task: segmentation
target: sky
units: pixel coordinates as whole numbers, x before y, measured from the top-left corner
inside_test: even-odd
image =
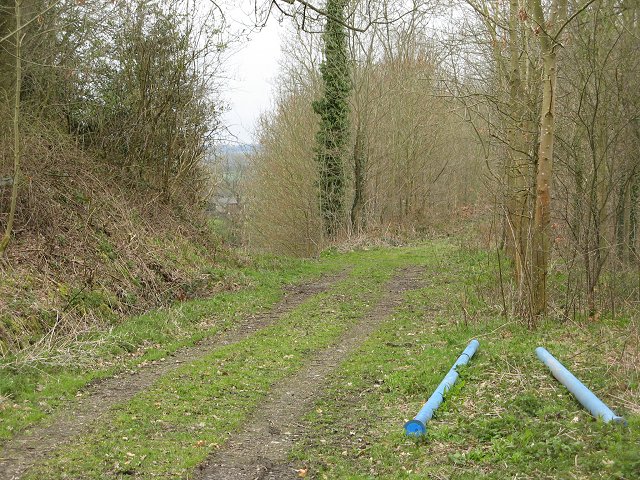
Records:
[[[233,46],[225,68],[228,78],[224,83],[224,100],[229,104],[229,109],[223,117],[223,122],[239,143],[256,143],[254,136],[256,124],[261,113],[270,109],[273,89],[273,80],[277,77],[280,54],[280,38],[283,28],[275,18],[271,18],[264,28],[250,32],[248,38]],[[229,6],[225,14],[233,29],[239,31],[254,24],[253,9],[253,0],[243,0],[238,2],[229,2]]]

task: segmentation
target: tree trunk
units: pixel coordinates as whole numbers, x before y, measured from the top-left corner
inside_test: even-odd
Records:
[[[351,211],[351,217],[353,232],[358,235],[365,226],[364,204],[365,186],[365,165],[366,161],[364,149],[364,136],[361,125],[358,125],[355,137],[354,152],[354,198]]]
[[[623,184],[619,186],[616,205],[615,228],[616,252],[619,260],[623,260],[629,247],[626,243],[628,236],[628,224],[626,221],[629,205],[629,198],[630,198],[628,185]]]
[[[552,47],[543,53],[544,77],[542,108],[540,124],[540,137],[536,181],[536,195],[533,234],[533,278],[534,282],[533,291],[533,314],[538,315],[546,313],[547,305],[546,291],[551,244],[551,196],[553,165],[553,156],[555,117],[555,92],[557,77],[557,55]]]
[[[345,215],[345,174],[343,165],[345,157],[349,133],[349,106],[347,101],[351,88],[345,28],[342,23],[345,17],[346,0],[328,0],[327,5],[328,16],[324,36],[324,60],[320,67],[324,88],[323,99],[313,103],[314,111],[321,116],[320,128],[317,135],[317,158],[319,165],[319,183],[320,205],[325,232],[328,238],[335,240],[339,232],[344,225]]]
[[[10,208],[6,228],[0,243],[0,255],[4,253],[10,241],[12,231],[16,212],[21,162],[20,110],[20,99],[22,72],[22,43],[24,35],[21,30],[22,26],[22,19],[21,14],[22,0],[15,0],[15,28],[16,32],[15,37],[15,76],[13,122],[13,182],[10,203]]]
[[[640,264],[638,257],[638,241],[639,231],[638,212],[640,201],[640,174],[636,173],[635,178],[630,189],[630,202],[628,222],[629,234],[628,240],[629,246],[629,258],[632,263],[634,261]]]
[[[540,0],[532,0],[533,14],[539,28],[546,27],[551,31],[540,31],[541,56],[543,67],[542,89],[543,93],[540,120],[540,133],[538,153],[536,181],[536,191],[533,228],[533,263],[532,267],[533,287],[532,314],[537,315],[545,314],[547,310],[547,285],[551,248],[551,196],[553,168],[553,157],[555,126],[555,114],[557,74],[557,50],[558,44],[553,31],[560,28],[566,16],[567,6],[566,0],[554,0],[551,6],[551,20],[546,21]]]
[[[11,107],[13,103],[15,71],[14,69],[15,63],[11,44],[15,39],[9,38],[0,44],[0,144],[8,144],[11,142],[10,137],[12,130],[12,120]],[[13,10],[14,0],[0,0],[0,38],[4,38],[15,30],[15,14]],[[0,177],[4,177],[12,174],[11,158],[7,155],[0,155]]]

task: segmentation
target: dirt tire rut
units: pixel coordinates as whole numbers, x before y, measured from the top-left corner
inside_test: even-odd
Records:
[[[403,270],[386,285],[387,290],[380,302],[369,311],[360,321],[341,336],[337,343],[315,355],[298,373],[277,383],[252,418],[246,422],[244,430],[231,438],[228,443],[197,469],[193,478],[200,480],[233,480],[248,479],[255,480],[299,478],[297,472],[287,461],[287,455],[305,427],[301,422],[304,414],[312,407],[318,393],[326,383],[330,373],[370,336],[403,301],[403,292],[416,289],[423,285],[423,269],[413,267]]]
[[[45,425],[36,426],[16,436],[5,444],[0,453],[0,480],[17,480],[32,466],[48,457],[56,448],[88,430],[103,414],[116,404],[128,401],[139,392],[149,387],[160,378],[185,363],[196,360],[217,348],[243,340],[259,330],[274,324],[281,317],[294,309],[313,296],[326,291],[337,282],[346,277],[348,272],[344,271],[337,274],[326,275],[315,281],[293,286],[289,288],[283,299],[272,309],[265,313],[248,317],[224,332],[206,338],[194,346],[181,349],[163,361],[148,365],[131,374],[120,374],[106,379],[84,389],[81,397],[68,408],[61,410]]]

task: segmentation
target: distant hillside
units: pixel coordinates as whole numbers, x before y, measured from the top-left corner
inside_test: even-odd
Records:
[[[204,160],[205,165],[213,169],[222,169],[225,175],[230,175],[235,176],[236,173],[242,170],[249,165],[249,157],[259,146],[251,144],[222,144],[211,148]]]
[[[218,152],[223,155],[247,155],[251,153],[256,149],[259,148],[258,145],[252,144],[225,144],[217,146]]]

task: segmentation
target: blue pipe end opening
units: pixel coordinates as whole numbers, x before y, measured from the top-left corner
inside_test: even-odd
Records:
[[[628,425],[628,424],[627,420],[620,416],[616,416],[612,418],[611,422],[622,425],[622,426],[627,427]]]
[[[405,433],[408,436],[420,436],[426,434],[426,427],[424,423],[418,420],[414,419],[409,421],[404,425]]]

